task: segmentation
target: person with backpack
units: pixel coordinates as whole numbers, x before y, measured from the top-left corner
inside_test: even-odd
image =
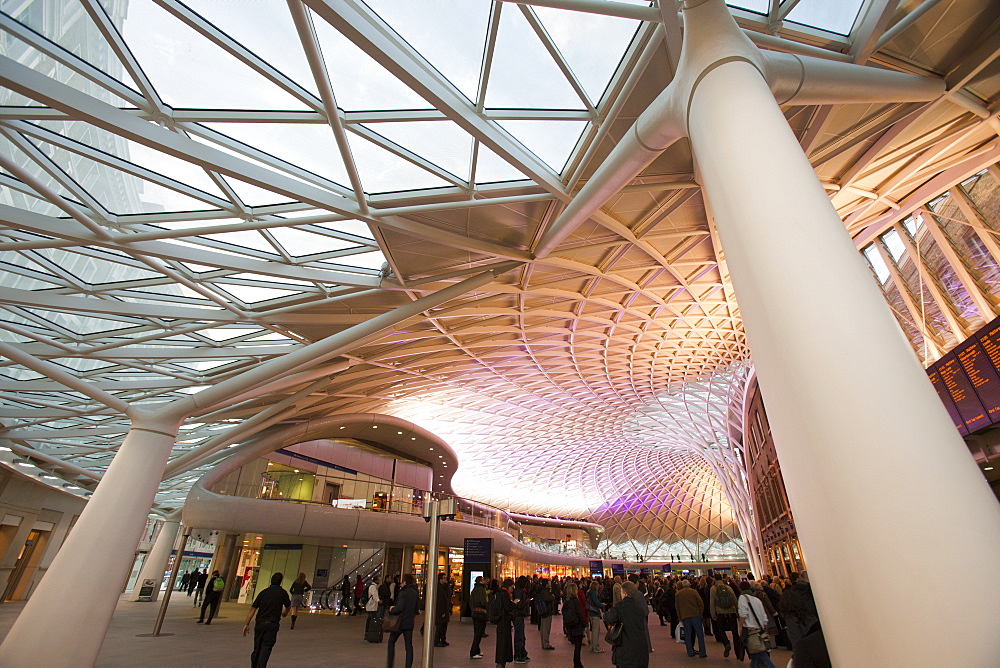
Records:
[[[503,668],[510,662],[514,660],[514,645],[512,635],[515,606],[510,593],[514,587],[514,581],[510,578],[506,578],[501,586],[492,593],[488,603],[488,619],[491,624],[497,624],[497,635],[495,655],[496,668]]]
[[[213,571],[211,579],[206,582],[200,617],[197,623],[211,624],[212,619],[216,616],[221,601],[223,590],[225,586],[225,581],[217,571]],[[206,607],[209,611],[207,622],[205,618]]]
[[[539,619],[539,628],[542,650],[552,650],[556,649],[550,644],[550,634],[552,622],[555,598],[548,580],[544,578],[540,580],[539,587],[534,600],[535,606]]]
[[[736,656],[738,660],[742,661],[744,656],[744,650],[739,631],[738,622],[738,601],[736,593],[721,579],[712,586],[710,593],[710,614],[716,629],[717,636],[724,644],[724,657],[728,657],[735,643]],[[730,642],[729,633],[731,633],[734,641]]]
[[[298,608],[304,605],[304,594],[312,589],[310,585],[306,580],[305,573],[299,573],[298,577],[293,582],[289,589],[291,604],[291,622],[290,629],[294,629],[296,624]]]
[[[626,581],[622,583],[623,598],[604,613],[604,621],[609,629],[617,627],[619,632],[612,644],[612,663],[619,668],[647,668],[649,664],[649,653],[647,615],[645,607],[638,598],[638,589],[634,582]]]

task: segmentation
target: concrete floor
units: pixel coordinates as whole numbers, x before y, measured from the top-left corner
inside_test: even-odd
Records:
[[[151,633],[159,604],[120,601],[98,660],[98,666],[217,667],[247,665],[252,648],[252,634],[244,639],[241,633],[249,605],[232,603],[224,604],[217,619],[208,627],[196,623],[198,611],[187,596],[175,595],[171,601],[161,633],[166,634],[156,638],[137,636]],[[300,614],[294,631],[289,629],[289,619],[284,620],[268,666],[334,666],[338,668],[374,668],[386,665],[386,643],[370,644],[363,640],[364,618],[317,613]],[[654,650],[649,666],[698,666],[710,668],[749,666],[748,659],[741,664],[733,657],[722,659],[723,645],[709,638],[708,659],[688,658],[684,646],[669,638],[669,627],[660,627],[655,616],[650,616],[650,629]],[[493,668],[494,627],[488,627],[489,637],[481,643],[485,659],[472,661],[468,655],[473,627],[453,616],[448,632],[449,648],[435,648],[434,665],[440,668]],[[561,633],[561,616],[554,617],[551,638],[555,651],[541,651],[537,627],[527,627],[527,645],[531,668],[568,668],[572,666],[572,647]],[[5,636],[24,603],[5,603],[0,606],[0,638]],[[603,654],[592,654],[585,645],[582,656],[586,668],[612,667],[610,648]],[[772,659],[778,668],[784,668],[791,654],[782,649],[771,652]],[[422,666],[419,634],[414,633],[415,666]],[[402,639],[397,642],[396,666],[403,666]]]

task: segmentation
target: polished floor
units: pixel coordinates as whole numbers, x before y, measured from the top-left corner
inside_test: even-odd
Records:
[[[208,627],[196,623],[197,611],[189,597],[175,595],[170,603],[160,637],[140,637],[151,632],[159,604],[120,601],[98,661],[98,666],[122,666],[204,667],[247,666],[252,648],[252,636],[244,637],[240,634],[249,606],[232,603],[222,605],[221,616]],[[340,668],[374,668],[386,665],[386,643],[370,644],[363,640],[364,618],[313,613],[300,615],[294,630],[289,630],[289,621],[284,619],[269,667],[333,666]],[[723,659],[723,645],[709,639],[707,659],[688,658],[683,645],[668,637],[669,627],[660,627],[655,616],[650,616],[650,629],[654,650],[649,666],[700,666],[710,668],[726,666],[750,666],[747,659],[741,664],[733,656]],[[454,616],[448,630],[449,647],[434,649],[434,665],[440,668],[467,667],[493,668],[494,636],[483,640],[484,660],[470,660],[468,652],[472,636],[472,623],[462,623]],[[561,634],[561,617],[556,616],[551,635],[555,651],[541,651],[537,627],[527,626],[527,644],[531,668],[572,668],[572,647]],[[5,636],[24,603],[6,603],[0,606],[0,637]],[[584,646],[583,663],[588,668],[612,667],[611,651],[594,655]],[[791,654],[784,650],[774,650],[771,657],[777,668],[785,668]],[[414,666],[422,666],[418,641],[422,636],[414,635],[415,653]],[[401,638],[397,648],[396,666],[404,666]]]

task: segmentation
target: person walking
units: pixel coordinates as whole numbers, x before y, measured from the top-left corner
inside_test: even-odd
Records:
[[[225,581],[219,574],[218,570],[212,572],[212,577],[206,583],[200,617],[197,623],[209,625],[212,623],[212,619],[216,616],[221,601],[223,590],[225,586]],[[206,607],[209,612],[207,621],[205,619]]]
[[[438,577],[437,592],[435,603],[435,647],[445,647],[450,646],[446,638],[448,625],[452,612],[452,597],[453,589],[445,572],[441,572]]]
[[[600,598],[600,584],[595,580],[590,583],[588,591],[586,595],[586,611],[590,627],[590,651],[593,653],[604,653],[605,650],[601,647],[602,623],[604,606]]]
[[[482,576],[477,576],[469,598],[469,602],[473,623],[473,640],[470,649],[470,659],[483,659],[480,643],[485,633],[488,618],[488,598]]]
[[[254,647],[251,657],[251,668],[266,668],[271,653],[276,641],[281,619],[289,614],[291,607],[291,601],[288,593],[280,586],[283,579],[283,574],[279,572],[272,575],[270,581],[270,586],[259,593],[253,602],[247,616],[243,632],[244,637],[248,634],[251,622],[256,614],[256,621],[254,629]]]
[[[198,607],[203,599],[204,591],[208,578],[207,569],[203,572],[198,572],[195,578],[194,598],[193,607]]]
[[[737,659],[743,661],[744,651],[740,635],[738,623],[737,595],[722,578],[710,589],[710,612],[716,631],[716,637],[721,639],[724,644],[724,657],[729,657],[734,645]],[[733,637],[730,643],[730,633]]]
[[[417,612],[418,594],[415,578],[411,573],[403,574],[403,587],[399,590],[395,604],[389,610],[389,614],[398,614],[400,618],[399,629],[390,633],[387,643],[387,667],[392,668],[394,664],[395,646],[397,640],[401,635],[404,640],[405,662],[405,668],[412,668],[413,660],[413,646],[412,637]]]
[[[291,621],[290,630],[295,628],[298,609],[304,605],[304,595],[311,590],[311,586],[306,580],[305,574],[300,572],[295,580],[290,587],[291,605]]]
[[[793,651],[796,644],[808,631],[818,619],[818,615],[807,572],[804,571],[796,580],[794,584],[782,593],[780,603],[780,610],[784,619],[787,636]]]
[[[179,581],[179,585],[177,588],[178,591],[186,591],[190,577],[190,572],[185,572],[182,576]]]
[[[637,598],[638,589],[633,582],[622,583],[623,599],[604,613],[604,622],[609,628],[621,624],[621,631],[618,642],[612,647],[612,663],[619,668],[647,668],[649,664],[649,646],[647,640],[647,613],[643,605]]]
[[[688,656],[692,657],[696,655],[696,651],[694,644],[694,638],[696,633],[700,646],[697,652],[701,657],[707,657],[707,650],[704,629],[702,622],[702,613],[704,604],[699,593],[691,587],[691,583],[687,580],[681,580],[681,588],[675,596],[675,605],[678,616],[682,623],[685,636],[685,644]]]
[[[190,597],[194,592],[196,588],[198,577],[200,575],[200,571],[197,569],[191,572],[188,578],[187,585],[187,596]],[[198,606],[195,602],[194,607]]]
[[[766,648],[754,652],[755,639],[751,636],[758,636],[766,634],[768,619],[763,603],[756,597],[751,594],[750,585],[746,582],[740,582],[741,593],[738,603],[738,611],[740,623],[742,641],[751,659],[750,668],[776,668]]]
[[[338,613],[338,616],[343,613],[350,613],[351,609],[351,600],[353,596],[353,590],[348,575],[345,575],[340,586],[340,590],[341,596]]]

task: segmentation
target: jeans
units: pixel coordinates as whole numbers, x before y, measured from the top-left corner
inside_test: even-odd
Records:
[[[473,641],[470,651],[470,657],[482,654],[480,646],[480,642],[486,631],[487,619],[485,616],[481,617],[477,617],[473,616],[473,630],[474,634]]]
[[[543,649],[551,646],[550,641],[550,633],[552,622],[552,616],[548,615],[540,618],[539,629],[541,641],[541,645]]]
[[[525,628],[525,622],[523,617],[514,617],[513,622],[514,659],[527,658]]]
[[[700,645],[700,650],[698,653],[702,656],[707,656],[707,649],[704,630],[701,617],[689,617],[682,620],[685,637],[685,644],[688,656],[695,656],[694,641],[694,636],[697,635]]]
[[[259,622],[255,625],[254,636],[254,647],[251,657],[251,668],[266,668],[272,649],[276,642],[277,635],[279,628],[279,622],[274,621]]]
[[[768,668],[776,668],[769,655],[768,652],[761,652],[749,655],[751,660],[750,667],[753,668],[759,667]]]
[[[601,645],[600,641],[602,628],[602,619],[595,615],[591,615],[589,620],[590,624],[591,636],[590,651],[594,653],[599,653],[601,650]]]
[[[413,663],[413,648],[412,639],[413,629],[406,629],[396,632],[390,633],[388,640],[387,661],[387,667],[392,668],[394,663],[395,647],[396,640],[402,635],[404,639],[405,659],[405,668],[411,668]]]

